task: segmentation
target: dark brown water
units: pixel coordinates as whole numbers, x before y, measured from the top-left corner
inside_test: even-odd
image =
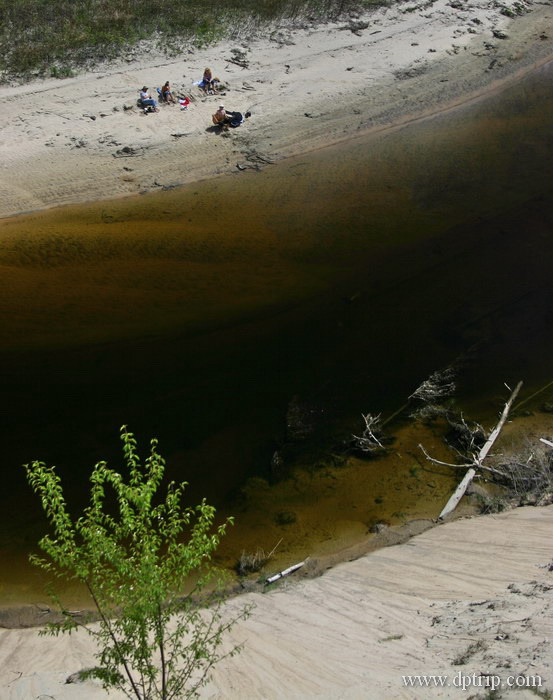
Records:
[[[76,504],[86,492],[86,475],[96,460],[118,457],[118,427],[126,422],[143,442],[159,436],[171,476],[191,481],[191,499],[204,495],[234,512],[246,507],[232,547],[250,539],[270,549],[279,537],[272,510],[302,512],[298,525],[285,531],[287,551],[338,545],[337,522],[353,537],[362,536],[373,518],[421,514],[420,506],[450,488],[450,477],[429,477],[405,488],[384,469],[352,464],[323,482],[328,469],[273,487],[258,481],[254,499],[236,495],[248,477],[271,478],[271,455],[286,442],[285,415],[292,398],[314,409],[315,431],[309,450],[296,449],[293,456],[298,463],[313,463],[313,444],[336,453],[345,437],[358,428],[361,411],[392,413],[428,374],[462,355],[465,359],[459,379],[461,400],[481,417],[495,415],[504,383],[525,379],[527,392],[551,380],[553,211],[552,67],[548,64],[520,82],[456,110],[275,165],[260,173],[246,173],[145,197],[51,211],[0,222],[1,253],[2,500],[0,512],[0,602],[34,596],[37,579],[21,568],[26,552],[44,530],[37,502],[24,482],[21,463],[37,458],[58,465]],[[380,506],[390,488],[396,495]]]

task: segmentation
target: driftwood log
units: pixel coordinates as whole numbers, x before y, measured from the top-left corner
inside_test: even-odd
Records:
[[[462,480],[438,516],[438,520],[442,520],[454,510],[464,495],[469,485],[473,479],[478,469],[488,471],[495,472],[495,470],[482,464],[498,437],[507,419],[510,410],[519,392],[522,385],[522,381],[517,384],[505,406],[498,422],[490,434],[484,445],[469,464],[461,465],[447,465],[447,466],[468,468],[467,472]],[[445,465],[446,463],[433,459],[429,456],[421,445],[419,445],[427,458],[432,462]]]

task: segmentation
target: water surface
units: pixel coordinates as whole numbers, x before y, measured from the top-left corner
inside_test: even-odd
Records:
[[[44,528],[37,502],[25,484],[20,464],[36,458],[57,464],[77,504],[86,492],[86,474],[97,460],[118,456],[118,427],[126,422],[142,441],[159,436],[171,476],[191,481],[190,498],[205,496],[233,512],[245,510],[225,553],[256,541],[268,548],[283,534],[287,554],[341,546],[340,526],[348,541],[364,536],[372,521],[419,515],[451,488],[451,475],[440,474],[409,481],[416,459],[398,465],[352,462],[334,470],[323,455],[340,453],[344,439],[360,428],[360,412],[391,414],[429,373],[461,356],[460,399],[482,418],[496,415],[504,383],[525,379],[527,392],[551,380],[553,206],[552,69],[548,64],[518,83],[449,112],[283,162],[258,173],[249,172],[142,197],[49,211],[0,221],[2,422],[1,599],[33,597],[38,580],[23,567],[26,552]],[[289,457],[305,467],[303,475],[273,487],[264,482],[243,491],[248,476],[271,480],[271,456],[287,445],[286,414],[292,401],[312,409],[314,432],[308,449],[296,444]],[[296,525],[283,528],[273,521],[278,510],[292,510],[300,516]],[[313,456],[317,444],[323,456]]]

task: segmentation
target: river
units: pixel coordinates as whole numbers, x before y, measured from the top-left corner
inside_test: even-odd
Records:
[[[398,458],[369,462],[343,459],[345,442],[361,428],[361,412],[392,414],[429,373],[458,360],[458,401],[477,418],[492,421],[507,391],[502,384],[524,379],[527,395],[551,380],[553,211],[553,66],[549,63],[524,78],[457,108],[267,167],[140,197],[70,207],[0,220],[1,251],[2,501],[0,512],[0,603],[37,600],[43,580],[25,562],[45,526],[37,500],[25,483],[22,464],[36,458],[58,466],[74,507],[83,505],[89,468],[102,458],[119,463],[118,427],[127,423],[143,445],[158,436],[170,477],[190,481],[190,500],[205,496],[239,521],[220,557],[228,565],[243,547],[271,549],[280,537],[283,561],[315,551],[332,551],[363,538],[377,520],[396,522],[432,514],[452,487],[452,474],[428,472],[404,445]],[[295,410],[309,417],[309,438],[292,441],[285,423]],[[421,436],[404,422],[394,428],[410,446]],[[275,451],[285,461],[278,480],[275,473]]]

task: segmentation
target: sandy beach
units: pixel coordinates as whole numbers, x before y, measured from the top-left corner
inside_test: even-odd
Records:
[[[346,139],[372,129],[385,129],[463,103],[546,61],[553,53],[553,11],[549,3],[472,1],[466,3],[437,0],[423,3],[405,2],[335,23],[276,27],[262,37],[220,44],[171,59],[155,54],[149,46],[139,47],[138,58],[63,80],[54,79],[0,88],[3,105],[0,156],[3,166],[0,182],[0,217],[67,204],[143,193],[216,176],[262,167],[278,160]],[[178,106],[162,106],[159,113],[146,115],[135,106],[140,88],[145,84],[152,93],[168,79],[177,95],[188,95],[193,102],[185,112]],[[244,125],[221,136],[212,132],[211,116],[222,99],[228,109],[253,113]],[[226,88],[221,95],[205,97],[195,85],[208,65]]]
[[[140,57],[65,79],[2,86],[0,217],[6,217],[63,205],[136,195],[220,176],[242,177],[242,173],[367,132],[390,129],[476,99],[553,58],[553,3],[432,0],[420,3],[404,2],[335,23],[277,27],[263,37],[224,43],[171,59],[145,50]],[[546,508],[523,508],[498,515],[464,519],[430,529],[405,543],[387,547],[333,567],[316,579],[289,578],[269,593],[247,593],[228,602],[230,612],[250,601],[256,605],[252,616],[234,629],[230,642],[244,643],[244,653],[217,668],[211,682],[202,692],[203,698],[372,698],[484,698],[489,689],[482,678],[499,678],[502,697],[535,698],[535,688],[506,687],[520,677],[541,677],[540,691],[553,690],[551,640],[553,635],[551,552],[553,505]],[[84,700],[107,697],[96,684],[65,684],[67,676],[91,664],[93,648],[86,635],[56,638],[42,637],[33,629],[0,629],[0,700],[24,700],[49,697]],[[191,98],[189,109],[168,105],[155,114],[145,114],[135,105],[139,89],[145,84],[152,92],[169,79],[176,94]],[[221,100],[229,110],[251,111],[251,118],[238,128],[221,134],[213,131],[210,118]],[[226,86],[222,95],[206,96],[194,85],[208,65]],[[440,674],[446,685],[419,687],[402,676]]]
[[[371,698],[484,698],[493,687],[501,697],[533,698],[552,689],[553,575],[551,571],[552,506],[544,508],[521,508],[497,515],[458,520],[432,529],[400,545],[389,547],[340,565],[313,580],[294,580],[295,574],[268,593],[247,593],[226,603],[229,614],[250,602],[255,606],[251,617],[234,628],[227,643],[244,643],[240,656],[221,662],[200,697],[214,699]],[[54,697],[58,700],[103,698],[108,696],[94,683],[66,684],[67,676],[91,664],[93,648],[89,637],[80,633],[59,638],[39,637],[36,629],[16,630],[0,630],[0,696],[4,700],[26,700],[32,697]],[[444,685],[419,686],[414,676],[440,676]]]

